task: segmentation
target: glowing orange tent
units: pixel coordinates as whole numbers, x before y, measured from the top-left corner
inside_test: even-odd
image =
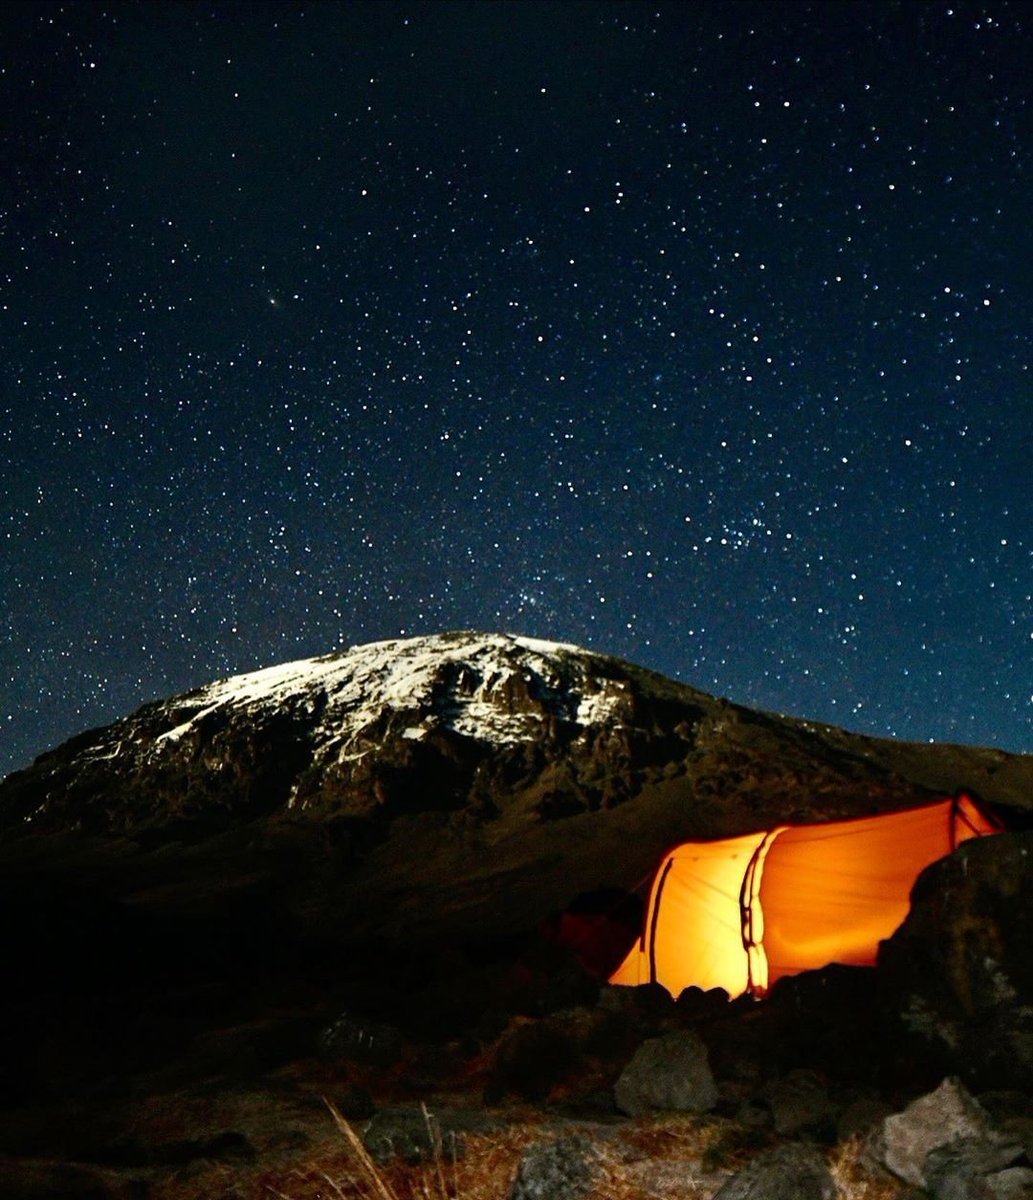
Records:
[[[786,826],[720,841],[684,843],[669,852],[661,863],[652,886],[642,934],[609,982],[629,986],[658,981],[676,997],[688,986],[725,989],[732,998],[746,992],[762,996],[779,978],[833,963],[874,966],[879,942],[893,933],[907,915],[911,888],[920,871],[970,838],[1000,832],[1000,825],[964,793],[953,798],[910,810],[818,825]]]

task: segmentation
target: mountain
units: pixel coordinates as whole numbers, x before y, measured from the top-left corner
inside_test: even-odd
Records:
[[[274,953],[285,947],[381,950],[404,944],[408,963],[433,955],[447,938],[455,947],[525,933],[588,892],[635,889],[670,844],[687,838],[734,835],[781,821],[823,820],[903,807],[964,787],[1017,814],[1033,794],[1033,759],[994,750],[884,742],[801,720],[747,710],[612,657],[523,637],[462,632],[371,644],[227,679],[146,707],[110,726],[82,734],[0,781],[0,861],[7,893],[20,911],[21,884],[46,892],[45,910],[60,925],[70,899],[94,912],[99,895],[121,933],[105,927],[109,947],[126,937],[175,936],[190,957]]]
[[[987,802],[1022,806],[1029,794],[1030,758],[992,750],[879,741],[802,720],[749,711],[616,659],[566,645],[498,634],[450,633],[437,636],[380,642],[226,679],[146,707],[110,726],[82,734],[0,782],[0,838],[73,831],[110,836],[200,835],[250,819],[358,821],[420,811],[469,812],[490,824],[532,793],[534,817],[543,822],[619,806],[671,780],[682,804],[678,836],[732,833],[755,813],[787,818],[813,811],[829,817],[906,804],[919,793],[974,788]]]
[[[155,1112],[257,1083],[277,1097],[289,1076],[306,1102],[342,1082],[311,1059],[324,1023],[367,1052],[369,1022],[391,1022],[436,1045],[492,1046],[507,1022],[592,1002],[599,986],[556,935],[566,914],[609,913],[620,954],[638,933],[637,891],[675,841],[742,833],[786,821],[825,820],[904,807],[965,787],[1016,824],[1027,824],[1033,789],[1033,758],[974,748],[895,743],[734,705],[615,658],[523,637],[465,632],[376,643],[223,680],[146,707],[104,728],[85,732],[0,781],[0,956],[12,981],[0,1003],[0,1110],[8,1115],[0,1153],[49,1154],[66,1161],[137,1162],[145,1152],[127,1140],[144,1097],[163,1097]],[[752,1013],[733,1007],[729,1047],[740,1047]],[[827,1027],[825,1016],[799,1022],[807,1030]],[[186,1154],[174,1139],[159,1154]],[[105,1115],[116,1102],[122,1115],[112,1124]],[[535,1064],[551,1057],[532,1043]],[[605,1003],[592,1020],[611,1021]]]

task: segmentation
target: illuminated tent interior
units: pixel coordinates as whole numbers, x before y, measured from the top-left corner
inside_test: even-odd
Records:
[[[911,889],[920,871],[970,838],[1000,832],[1000,825],[966,794],[911,810],[818,825],[786,826],[720,841],[683,843],[667,853],[653,881],[642,934],[609,982],[631,986],[658,981],[676,998],[685,987],[722,988],[733,998],[746,992],[761,997],[779,978],[833,963],[874,966],[879,942],[891,935],[907,915]]]

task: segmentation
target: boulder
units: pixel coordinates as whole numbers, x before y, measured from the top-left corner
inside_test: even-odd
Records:
[[[783,1136],[794,1136],[806,1133],[818,1136],[830,1137],[834,1134],[835,1116],[827,1088],[815,1072],[799,1068],[773,1081],[766,1090],[775,1132]]]
[[[462,1157],[465,1150],[465,1134],[475,1132],[489,1132],[497,1128],[496,1123],[482,1112],[457,1109],[437,1109],[433,1113],[423,1106],[418,1109],[406,1108],[386,1109],[377,1113],[363,1131],[362,1141],[373,1162],[384,1165],[397,1158],[411,1164],[432,1161],[442,1156],[449,1161]]]
[[[398,1062],[402,1055],[404,1044],[402,1036],[397,1029],[384,1023],[363,1019],[348,1013],[343,1013],[321,1031],[318,1040],[319,1048],[323,1055],[332,1060],[343,1060],[371,1066],[388,1067]]]
[[[618,1108],[627,1115],[638,1116],[653,1111],[705,1112],[715,1107],[718,1101],[718,1092],[709,1064],[706,1046],[694,1032],[686,1030],[673,1032],[643,1042],[621,1074],[615,1086],[615,1100]]]
[[[772,1028],[765,1051],[777,1070],[784,1072],[803,1066],[811,1067],[831,1079],[844,1077],[856,1082],[878,1073],[880,1040],[874,972],[867,968],[832,963],[822,968],[779,979],[772,989],[769,998],[770,1013],[763,1022]]]
[[[714,1200],[835,1200],[836,1187],[830,1171],[823,1157],[815,1148],[800,1144],[790,1143],[761,1154],[722,1186],[714,1196]]]
[[[1027,1186],[1025,1192],[1014,1193],[1014,1189],[1026,1180],[1033,1181],[1033,1171],[1015,1164],[1024,1155],[1021,1147],[1002,1139],[962,1138],[937,1147],[928,1154],[924,1167],[926,1188],[934,1200],[995,1200],[1010,1193],[1032,1197],[1033,1190]]]
[[[496,1103],[509,1093],[533,1102],[544,1100],[552,1089],[568,1075],[580,1060],[580,1050],[572,1030],[552,1021],[537,1021],[519,1025],[500,1041],[485,1089],[485,1102]]]
[[[837,1117],[836,1126],[836,1142],[844,1142],[852,1138],[863,1138],[877,1125],[893,1112],[892,1106],[882,1098],[871,1093],[856,1096],[844,1104]]]
[[[574,1135],[532,1145],[522,1154],[510,1192],[509,1200],[580,1200],[590,1194],[599,1174],[598,1153],[587,1138]]]
[[[960,1075],[971,1088],[1014,1088],[1028,1092],[1033,1074],[1033,958],[1028,951],[1033,932],[1033,832],[998,835],[966,842],[956,853],[928,867],[915,884],[909,917],[880,950],[881,1007],[889,1019],[900,1026],[936,1068]]]
[[[910,1184],[924,1188],[926,1184],[925,1168],[927,1159],[934,1150],[964,1138],[988,1141],[993,1137],[989,1116],[957,1079],[945,1079],[936,1090],[916,1099],[901,1112],[886,1117],[867,1139],[864,1152],[865,1159]]]

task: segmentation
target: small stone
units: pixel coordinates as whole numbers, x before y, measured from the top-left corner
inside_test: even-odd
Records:
[[[654,1111],[703,1112],[714,1108],[718,1101],[718,1092],[709,1064],[706,1047],[696,1034],[690,1031],[676,1031],[642,1043],[620,1076],[615,1087],[615,1099],[618,1109],[630,1116],[638,1116]]]
[[[365,1128],[362,1139],[366,1149],[376,1163],[385,1164],[397,1158],[411,1164],[432,1161],[441,1154],[448,1161],[462,1157],[465,1151],[465,1133],[487,1131],[495,1128],[494,1123],[482,1113],[459,1110],[439,1110],[433,1113],[423,1108],[383,1110],[378,1112]]]
[[[850,1101],[839,1114],[836,1125],[836,1140],[842,1143],[854,1137],[863,1137],[893,1113],[892,1106],[878,1096],[866,1095]]]
[[[319,1034],[319,1047],[324,1056],[334,1059],[341,1059],[361,1064],[384,1067],[391,1066],[401,1058],[403,1050],[403,1037],[394,1027],[379,1022],[366,1020],[344,1012]]]
[[[768,1099],[771,1109],[775,1131],[782,1136],[794,1136],[805,1132],[831,1134],[833,1125],[833,1112],[827,1090],[814,1071],[802,1070],[792,1070],[784,1077],[773,1082],[768,1090]]]
[[[598,1173],[598,1155],[588,1138],[571,1136],[531,1145],[522,1155],[510,1193],[510,1200],[582,1200],[591,1192]]]
[[[835,1200],[836,1186],[823,1156],[813,1146],[791,1143],[761,1154],[721,1187],[713,1200]]]

